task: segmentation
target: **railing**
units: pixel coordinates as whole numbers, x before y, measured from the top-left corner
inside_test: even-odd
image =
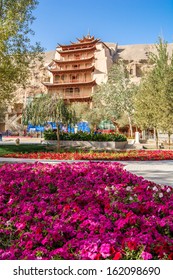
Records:
[[[82,79],[84,80],[74,79],[72,80],[63,80],[65,81],[60,80],[58,81],[54,80],[54,83],[57,84],[62,84],[77,83],[85,83],[94,81],[92,80],[86,80]]]
[[[81,65],[77,67],[64,68],[58,67],[52,67],[51,70],[54,71],[68,71],[66,72],[70,71],[81,70],[88,70],[89,69],[94,65],[90,64],[92,65],[84,66]]]
[[[88,60],[93,58],[93,56],[88,56],[86,57],[77,57],[76,59],[76,57],[65,59],[60,59],[56,61],[62,62],[75,61],[86,60],[87,59]]]
[[[91,96],[91,94],[89,93],[80,93],[82,92],[78,93],[76,92],[72,92],[70,93],[66,93],[58,94],[64,99],[78,99],[82,98],[80,99],[85,98],[90,98]]]
[[[92,96],[88,93],[83,93],[75,92],[71,92],[69,93],[67,92],[63,94],[63,98],[66,99],[73,99],[77,98],[75,99],[80,98],[89,98]]]

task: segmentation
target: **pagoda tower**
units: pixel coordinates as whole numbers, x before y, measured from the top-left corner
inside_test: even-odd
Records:
[[[46,86],[48,93],[53,94],[55,93],[66,101],[75,102],[90,102],[92,94],[94,90],[94,86],[96,85],[96,81],[94,77],[95,63],[95,58],[96,46],[100,40],[94,38],[94,36],[87,35],[81,39],[77,39],[76,43],[71,42],[71,44],[67,45],[62,45],[58,44],[58,46],[56,50],[55,59],[49,64],[48,69],[51,74],[49,82],[42,83]]]

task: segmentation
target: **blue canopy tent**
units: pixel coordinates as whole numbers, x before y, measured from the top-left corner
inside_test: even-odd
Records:
[[[27,128],[27,132],[43,132],[47,129],[51,129],[53,130],[57,129],[56,124],[55,122],[48,122],[44,125],[46,126],[36,125],[28,124]],[[81,122],[77,123],[77,131],[90,132],[90,130],[88,122]],[[73,126],[68,125],[67,131],[70,133],[75,133],[75,130]],[[60,126],[61,131],[63,126],[61,123]]]

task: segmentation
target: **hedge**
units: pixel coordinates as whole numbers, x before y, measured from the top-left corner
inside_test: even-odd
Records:
[[[127,139],[125,135],[115,133],[111,134],[98,134],[82,132],[77,132],[79,133],[61,133],[60,136],[60,140],[77,141],[97,141],[101,142],[106,141],[123,142],[128,140]],[[44,131],[44,139],[47,140],[57,140],[57,137],[56,132],[48,130],[50,131]]]

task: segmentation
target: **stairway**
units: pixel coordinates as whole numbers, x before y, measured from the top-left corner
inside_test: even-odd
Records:
[[[18,123],[18,120],[21,119],[22,116],[20,115],[15,114],[7,120],[6,125],[6,129],[10,130],[11,131],[18,131],[18,132],[22,130],[23,130],[23,125]]]

